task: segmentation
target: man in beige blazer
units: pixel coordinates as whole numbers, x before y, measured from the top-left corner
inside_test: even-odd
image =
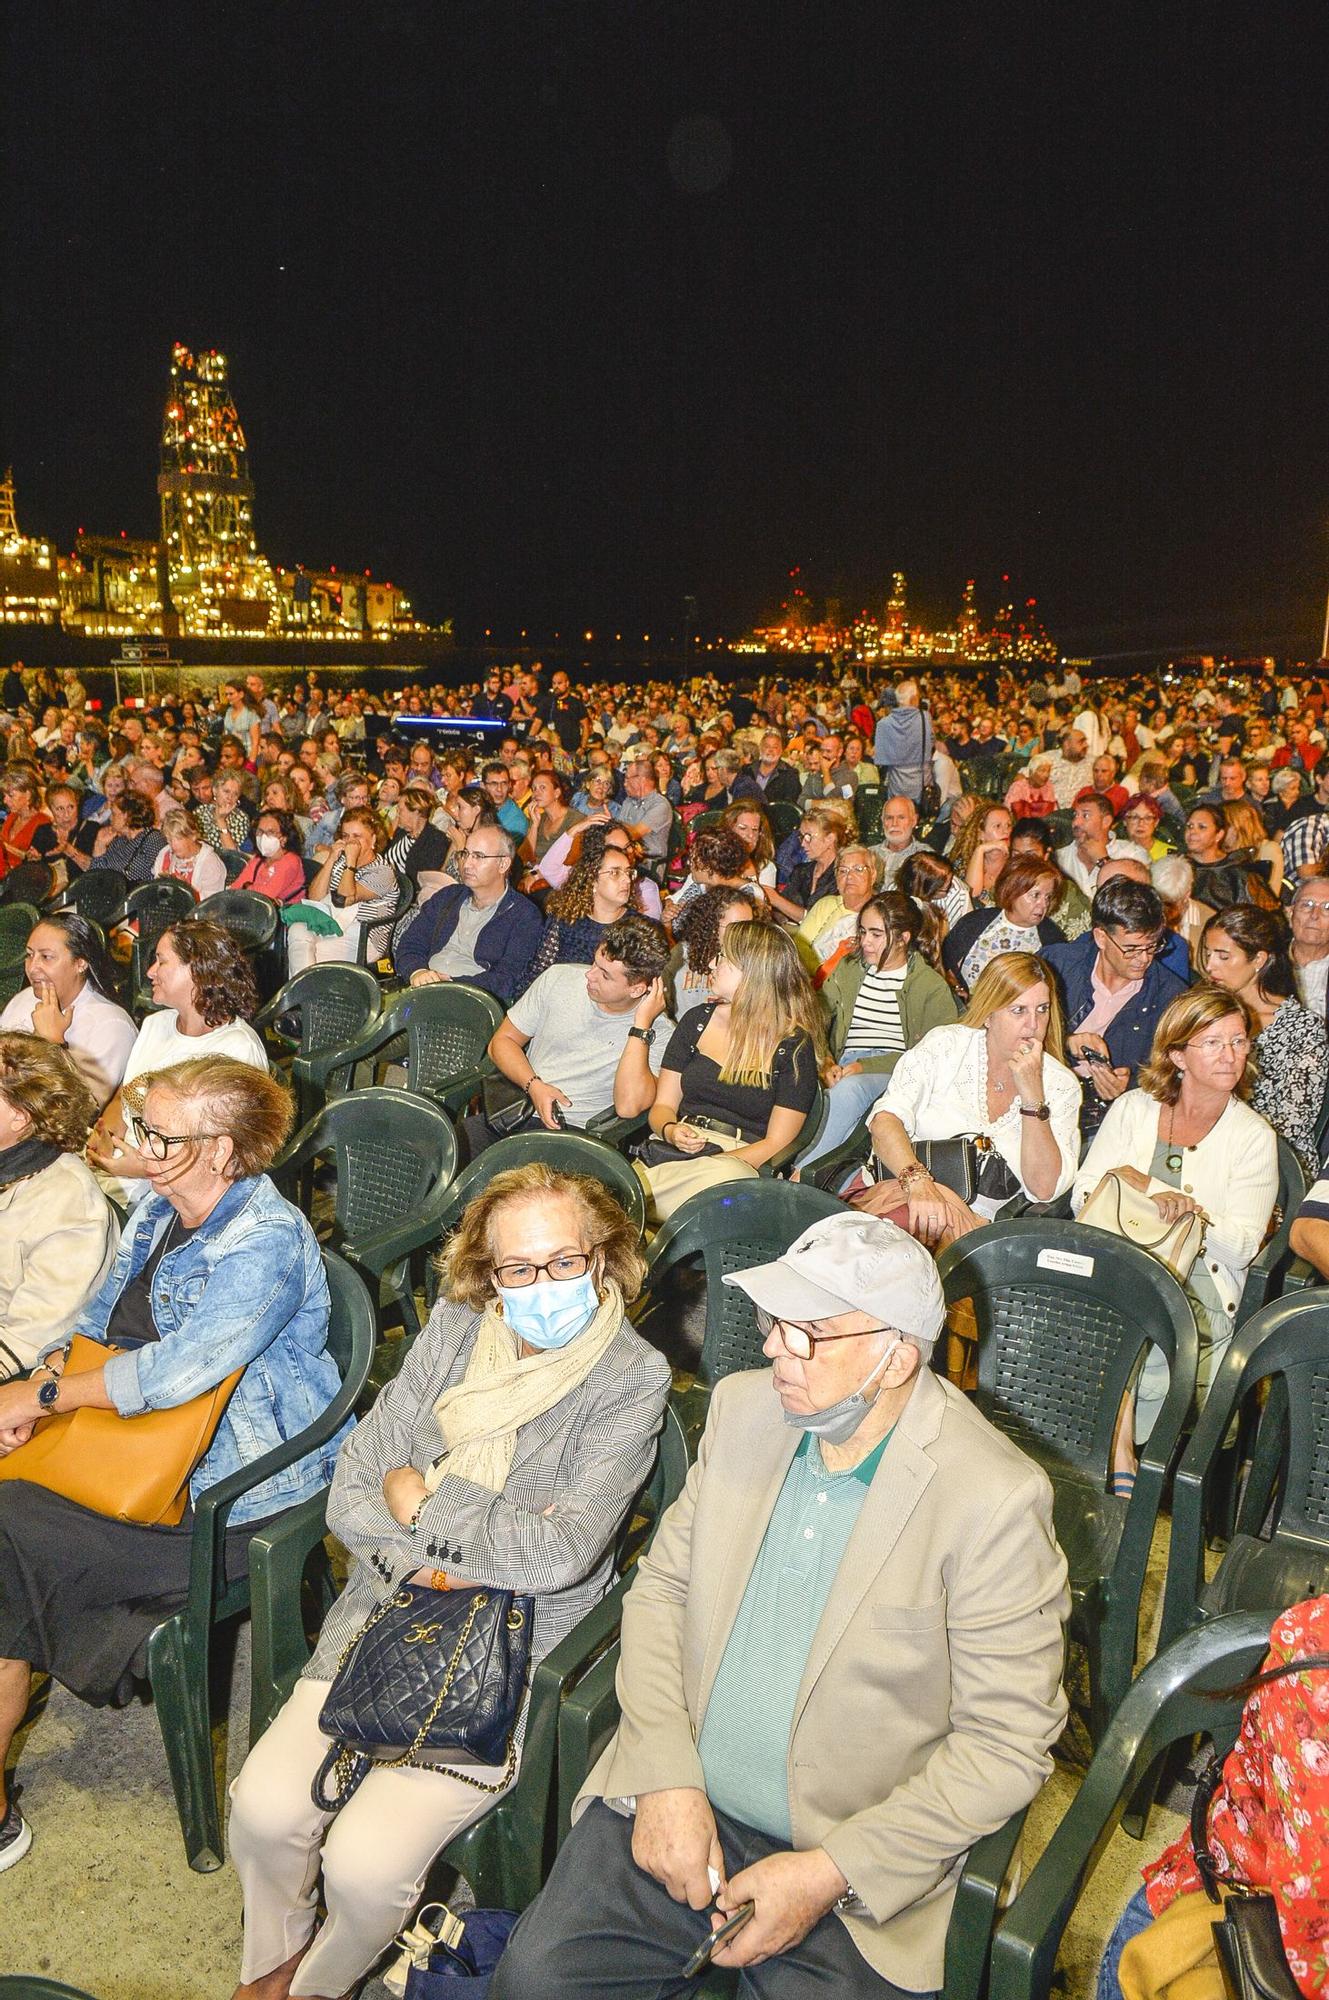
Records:
[[[697,1461],[642,1564],[626,1604],[619,1675],[621,1725],[589,1781],[547,1887],[517,1929],[492,1983],[493,2000],[581,2000],[589,1994],[651,2000],[686,1990],[683,1962],[732,1913],[751,1900],[754,1914],[714,1955],[714,1964],[744,1968],[739,1992],[784,2000],[831,1988],[853,2000],[938,1990],[955,1883],[967,1848],[1031,1800],[1046,1775],[1067,1708],[1060,1686],[1068,1595],[1046,1476],[926,1365],[945,1314],[935,1266],[924,1249],[884,1219],[849,1211],[814,1224],[777,1261],[730,1277],[757,1305],[772,1368],[725,1378],[715,1389]]]

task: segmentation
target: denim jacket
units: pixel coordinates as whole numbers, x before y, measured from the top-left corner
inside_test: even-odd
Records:
[[[244,1368],[213,1441],[191,1479],[192,1498],[306,1428],[321,1414],[341,1386],[338,1369],[326,1346],[330,1296],[318,1246],[308,1222],[263,1175],[236,1181],[194,1235],[163,1257],[153,1280],[151,1306],[160,1341],[110,1357],[103,1374],[112,1404],[123,1417],[178,1404],[201,1394],[238,1368]],[[174,1211],[163,1197],[150,1194],[130,1219],[113,1265],[73,1330],[103,1343],[114,1305],[130,1280],[140,1271]],[[231,1511],[231,1526],[254,1522],[296,1504],[329,1484],[340,1446],[354,1425],[350,1421],[326,1443],[242,1496]]]

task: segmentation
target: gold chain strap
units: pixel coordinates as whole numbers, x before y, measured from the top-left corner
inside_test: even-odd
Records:
[[[438,1770],[486,1794],[495,1794],[508,1788],[515,1771],[516,1755],[514,1738],[510,1734],[503,1776],[495,1783],[481,1781],[454,1767],[443,1765],[418,1766],[418,1754],[450,1690],[474,1627],[478,1610],[488,1602],[487,1592],[479,1591],[473,1597],[466,1620],[457,1640],[440,1689],[412,1744],[399,1756],[372,1760],[383,1768],[419,1767]],[[338,1795],[344,1793],[350,1784],[354,1766],[361,1754],[345,1743],[334,1766]],[[379,1607],[344,1651],[338,1666],[344,1664],[352,1648],[391,1607],[406,1607],[412,1601],[407,1595],[395,1594]],[[509,1625],[521,1625],[521,1613],[510,1616]]]

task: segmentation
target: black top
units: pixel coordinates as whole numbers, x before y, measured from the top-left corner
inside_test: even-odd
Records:
[[[47,820],[39,825],[30,844],[31,851],[38,856],[44,858],[50,855],[56,844],[58,836],[55,826]],[[77,827],[72,844],[79,853],[91,856],[100,827],[86,820]]]
[[[809,860],[796,864],[790,871],[785,887],[785,892],[789,899],[807,911],[820,899],[837,893],[836,860],[832,859],[818,872],[816,864]]]
[[[173,1212],[166,1228],[152,1249],[142,1269],[124,1288],[112,1309],[107,1325],[105,1338],[108,1345],[131,1350],[161,1339],[151,1311],[151,1291],[157,1270],[165,1254],[183,1245],[193,1235]]]
[[[407,875],[418,889],[421,871],[443,872],[451,851],[447,836],[430,821],[418,836],[413,837],[403,831],[395,835],[385,851],[384,857],[398,872]]]
[[[781,1039],[773,1055],[770,1084],[762,1087],[720,1081],[719,1067],[712,1058],[698,1051],[697,1044],[715,1012],[714,1002],[688,1011],[671,1036],[661,1066],[680,1074],[682,1081],[679,1115],[684,1121],[701,1114],[738,1128],[749,1143],[765,1136],[773,1108],[780,1107],[807,1114],[815,1100],[818,1079],[814,1051],[809,1037],[800,1030]]]

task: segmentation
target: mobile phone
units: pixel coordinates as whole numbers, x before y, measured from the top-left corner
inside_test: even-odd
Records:
[[[756,1904],[750,1900],[741,1904],[723,1924],[708,1935],[697,1948],[682,1968],[683,1976],[690,1978],[698,1976],[710,1963],[714,1952],[744,1927],[754,1914]]]
[[[1086,1047],[1079,1052],[1078,1059],[1091,1064],[1108,1064],[1110,1059],[1097,1049]]]

